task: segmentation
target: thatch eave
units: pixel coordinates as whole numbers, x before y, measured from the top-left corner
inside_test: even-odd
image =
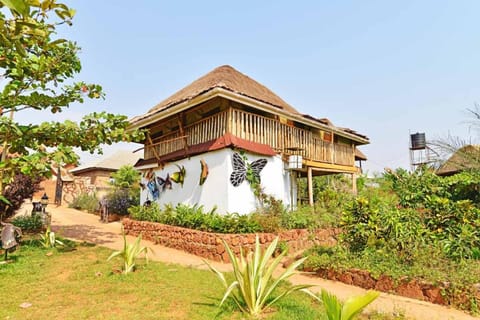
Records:
[[[351,133],[331,125],[324,124],[324,122],[311,116],[307,116],[300,114],[293,114],[284,110],[279,108],[244,95],[233,92],[220,87],[216,87],[188,100],[184,101],[165,109],[138,117],[132,118],[130,121],[131,124],[129,128],[131,130],[144,128],[152,124],[207,101],[215,97],[220,97],[234,101],[254,108],[262,111],[278,115],[297,122],[316,128],[327,131],[331,131],[338,135],[348,138],[354,141],[359,145],[368,144],[370,140],[365,136]]]

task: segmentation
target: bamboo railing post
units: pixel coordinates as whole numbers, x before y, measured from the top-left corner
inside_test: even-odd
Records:
[[[231,107],[229,107],[227,112],[227,116],[226,133],[232,134],[232,127],[233,115],[233,111]]]
[[[185,137],[183,139],[183,144],[185,156],[188,152],[188,143],[187,138],[185,135],[184,129],[183,126],[183,113],[179,113],[177,117],[177,122],[179,127],[180,135]]]

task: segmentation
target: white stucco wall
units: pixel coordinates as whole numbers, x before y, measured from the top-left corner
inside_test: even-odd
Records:
[[[230,149],[223,149],[206,153],[166,164],[163,169],[159,168],[153,169],[157,177],[165,178],[167,173],[171,174],[179,170],[175,164],[185,167],[186,173],[184,185],[173,183],[172,189],[163,191],[160,187],[160,195],[157,201],[160,205],[169,204],[175,205],[179,203],[203,205],[205,210],[210,210],[216,207],[218,213],[233,213],[246,214],[255,210],[257,203],[249,184],[246,180],[238,187],[234,187],[230,182],[230,176],[233,170],[232,159],[234,151]],[[288,171],[284,170],[284,164],[280,156],[270,157],[245,153],[250,163],[258,159],[264,158],[268,161],[264,169],[260,172],[261,184],[265,192],[283,201],[286,206],[290,205],[290,176]],[[201,158],[208,164],[209,174],[204,184],[200,187],[199,182],[201,167],[200,162]],[[147,197],[152,201],[152,197],[146,187],[141,193],[141,202],[146,201]],[[142,177],[142,181],[146,186],[147,180]],[[295,190],[293,199],[296,199],[296,187]]]

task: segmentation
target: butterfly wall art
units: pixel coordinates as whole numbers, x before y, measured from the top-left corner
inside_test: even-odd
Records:
[[[256,160],[251,163],[248,163],[245,157],[236,152],[233,155],[232,161],[233,167],[233,171],[230,176],[230,181],[234,187],[238,187],[247,177],[247,173],[251,173],[256,181],[260,182],[260,174],[261,170],[265,167],[267,163],[267,159],[260,159]]]
[[[155,180],[155,176],[153,175],[151,179],[147,182],[147,186],[148,190],[152,196],[153,200],[157,200],[159,198],[160,192],[160,191]]]
[[[201,171],[200,175],[199,184],[200,186],[204,184],[208,175],[209,171],[208,166],[204,159],[201,159],[200,161],[201,167]]]
[[[179,167],[181,166],[176,165],[179,170],[179,171],[173,173],[171,177],[169,178],[174,182],[180,184],[182,184],[181,185],[183,189],[183,186],[186,174],[186,171],[184,166]]]
[[[165,178],[157,177],[156,179],[158,184],[162,189],[162,191],[165,191],[167,189],[172,189],[172,181],[170,176],[167,172],[167,176]]]

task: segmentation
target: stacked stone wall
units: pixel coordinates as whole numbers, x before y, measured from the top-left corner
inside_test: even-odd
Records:
[[[222,242],[223,238],[235,254],[239,254],[241,247],[244,251],[254,249],[256,234],[229,234],[211,233],[157,223],[143,221],[139,221],[126,218],[122,220],[126,234],[137,236],[142,234],[142,238],[164,246],[185,251],[189,253],[215,261],[228,262],[228,256]],[[327,246],[333,246],[337,241],[337,237],[341,229],[334,228],[311,231],[304,229],[298,229],[283,231],[276,234],[272,233],[258,233],[259,240],[263,247],[267,246],[278,236],[280,241],[288,247],[290,252],[294,252],[311,247],[315,244]]]

